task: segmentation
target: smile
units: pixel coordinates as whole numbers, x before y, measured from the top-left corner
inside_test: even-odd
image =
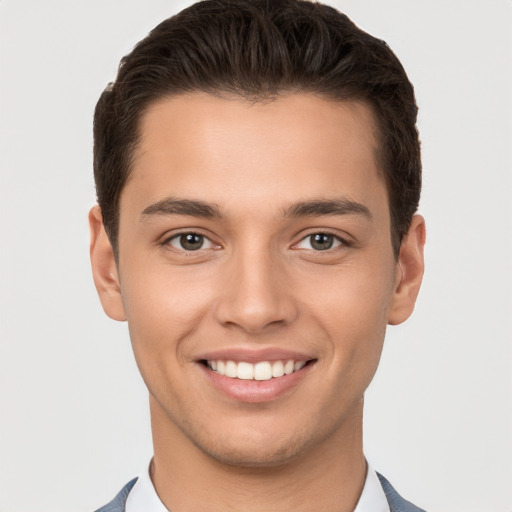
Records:
[[[235,379],[263,381],[281,377],[285,375],[289,375],[302,369],[308,362],[303,360],[298,361],[292,360],[264,361],[256,362],[255,364],[243,361],[237,362],[230,360],[222,360],[206,360],[206,366],[218,374],[227,377]]]

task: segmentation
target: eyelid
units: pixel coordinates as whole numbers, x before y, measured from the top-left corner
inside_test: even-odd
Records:
[[[335,250],[341,247],[348,247],[352,246],[352,242],[348,238],[341,235],[337,232],[333,232],[332,230],[328,229],[316,229],[304,235],[303,235],[297,243],[293,244],[292,248],[294,249],[305,240],[317,234],[329,235],[335,238],[339,243],[335,246],[324,250],[306,249],[304,250],[308,250],[320,253],[327,253],[331,251]]]
[[[167,244],[178,250],[182,250],[186,252],[198,252],[196,251],[211,249],[213,245],[212,241],[208,238],[202,235],[195,233],[183,233],[185,234],[175,235],[167,240]],[[179,243],[182,236],[189,234],[193,234],[201,237],[203,241],[203,245],[195,251],[188,251],[183,248],[178,246]],[[177,242],[175,246],[173,242]]]
[[[221,244],[217,243],[212,240],[212,237],[206,234],[199,228],[184,228],[171,234],[165,234],[159,243],[159,245],[170,247],[174,250],[185,253],[197,253],[204,251],[219,249],[222,247]],[[317,228],[307,233],[302,235],[298,242],[294,243],[291,247],[293,249],[299,248],[297,246],[307,239],[317,234],[331,235],[339,243],[333,247],[322,251],[313,249],[304,249],[319,253],[323,252],[327,253],[342,247],[349,247],[353,245],[353,242],[348,237],[340,235],[339,233],[327,228]],[[202,247],[194,251],[185,249],[171,245],[171,241],[176,240],[180,237],[189,234],[193,234],[201,236],[205,240],[209,242],[209,247]]]
[[[164,235],[159,244],[160,245],[168,247],[173,250],[185,253],[189,253],[191,254],[221,248],[220,244],[214,242],[211,236],[206,235],[201,229],[191,228],[185,228],[179,231]],[[170,243],[174,240],[179,240],[180,236],[191,234],[201,236],[205,240],[209,242],[209,247],[202,247],[194,251],[175,246]]]

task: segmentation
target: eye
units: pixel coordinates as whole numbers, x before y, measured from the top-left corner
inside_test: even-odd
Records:
[[[174,248],[179,250],[190,251],[197,251],[201,249],[209,249],[213,248],[213,243],[209,239],[199,233],[182,233],[174,236],[168,239],[166,243]]]
[[[303,238],[296,247],[303,249],[307,249],[317,251],[323,251],[338,247],[344,244],[344,241],[340,238],[332,234],[328,233],[314,233]]]

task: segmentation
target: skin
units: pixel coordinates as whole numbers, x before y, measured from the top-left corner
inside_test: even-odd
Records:
[[[237,97],[218,98],[200,92],[160,100],[147,111],[141,122],[142,135],[131,175],[121,195],[118,263],[103,228],[99,206],[91,209],[91,255],[95,282],[106,314],[119,321],[127,320],[136,361],[149,391],[154,446],[153,483],[164,504],[174,512],[209,510],[279,511],[308,510],[353,511],[363,487],[366,469],[362,448],[363,395],[377,368],[387,325],[402,323],[412,312],[423,274],[424,220],[416,215],[403,242],[398,260],[393,256],[387,191],[376,156],[377,145],[375,125],[370,109],[362,103],[333,102],[308,94],[285,95],[273,101],[251,104]],[[230,398],[213,387],[199,358],[210,351],[253,351],[283,349],[305,354],[311,362],[300,380],[290,389],[271,400],[255,403]],[[214,206],[219,216],[183,215],[161,207],[168,198],[200,201]],[[337,213],[291,215],[293,205],[322,200],[344,205]],[[177,235],[192,232],[205,236],[205,245],[197,251],[184,250]],[[311,244],[313,233],[333,234],[333,248],[321,251]]]

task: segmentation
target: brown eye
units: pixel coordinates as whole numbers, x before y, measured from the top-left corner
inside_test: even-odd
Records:
[[[316,233],[318,234],[311,235],[311,239],[310,243],[312,248],[316,250],[325,250],[329,249],[333,246],[334,242],[334,236],[329,234],[321,233]]]
[[[301,249],[306,249],[316,251],[325,251],[334,248],[338,247],[344,244],[344,241],[340,238],[332,234],[319,232],[307,236],[301,240],[297,247]]]
[[[191,233],[192,234],[187,234],[181,235],[179,239],[181,247],[186,250],[190,250],[192,251],[200,249],[203,246],[204,238],[203,236]]]
[[[204,236],[197,233],[182,233],[171,238],[168,242],[171,246],[177,249],[187,251],[196,251],[202,249],[209,249],[213,245],[209,239]]]

